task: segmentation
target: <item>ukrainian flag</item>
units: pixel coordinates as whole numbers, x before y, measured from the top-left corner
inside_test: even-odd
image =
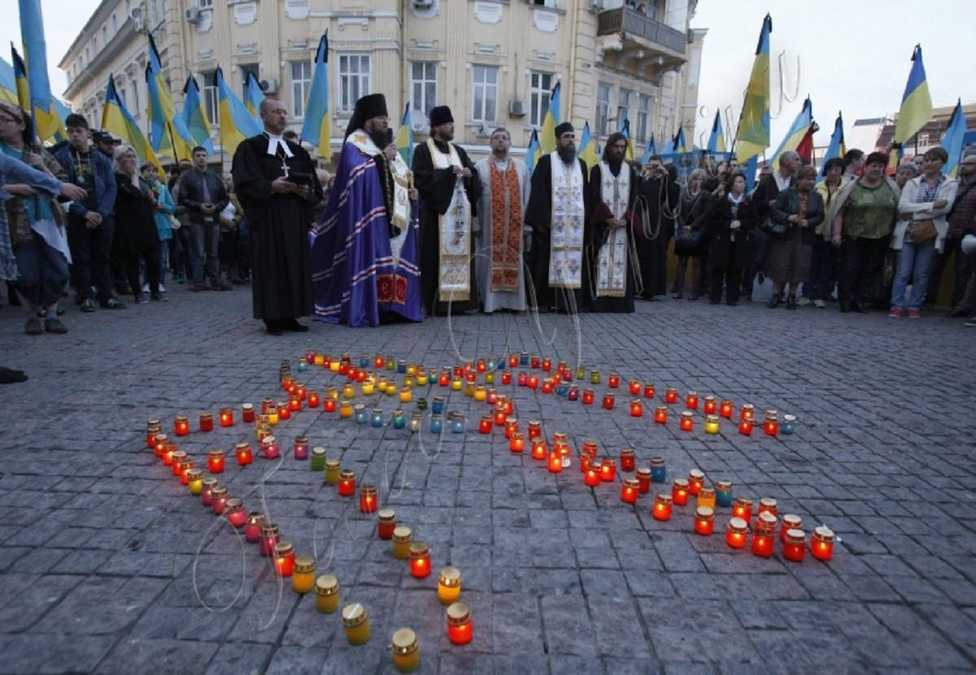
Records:
[[[328,38],[326,32],[320,39],[314,62],[312,85],[306,106],[302,136],[302,140],[311,143],[317,147],[320,156],[328,160],[332,158],[331,141],[331,112],[329,102],[328,73]]]
[[[533,130],[526,152],[526,165],[530,176],[533,171],[540,153],[540,149],[539,138],[536,130]]]
[[[903,97],[893,138],[893,144],[902,145],[924,127],[931,117],[933,107],[927,83],[920,45],[915,45],[912,57],[912,65]]]
[[[45,38],[40,0],[19,0],[20,23],[30,95],[30,108],[33,114],[35,133],[42,142],[54,138],[57,133],[63,129],[63,123],[59,116],[48,78]]]
[[[187,80],[183,89],[184,99],[183,108],[179,116],[183,124],[186,128],[194,144],[206,148],[209,153],[214,153],[214,148],[211,139],[211,128],[206,114],[204,110],[199,88],[192,74]]]
[[[720,110],[716,112],[706,150],[710,153],[715,153],[720,152],[724,154],[727,150],[722,126]]]
[[[16,102],[21,109],[29,113],[31,112],[29,81],[25,65],[21,57],[13,45],[11,45],[11,49],[16,95]]]
[[[838,112],[834,127],[827,150],[821,160],[822,164],[820,174],[821,176],[825,176],[826,164],[829,160],[836,158],[842,158],[846,153],[846,147],[844,137],[843,121],[841,112]]]
[[[4,59],[0,56],[0,102],[4,102],[13,105],[19,105],[17,93],[17,85],[13,67]]]
[[[148,34],[148,60],[145,74],[147,85],[147,110],[149,139],[154,152],[175,162],[181,159],[190,159],[193,140],[188,130],[180,117],[176,115],[169,87],[163,75],[162,64],[153,37]]]
[[[256,120],[260,122],[260,107],[265,97],[260,85],[255,75],[251,72],[247,72],[244,84],[244,104],[248,111]]]
[[[651,157],[657,154],[656,144],[653,132],[645,148],[641,161],[642,165],[646,165],[650,161]]]
[[[219,134],[223,152],[234,153],[240,142],[248,138],[262,133],[263,129],[248,112],[242,101],[236,97],[224,78],[222,70],[219,66],[214,74],[218,97]]]
[[[630,123],[628,118],[625,118],[621,125],[620,132],[624,135],[626,140],[625,161],[633,161],[635,154],[634,146],[630,131]]]
[[[597,144],[597,140],[592,135],[589,123],[585,121],[581,137],[578,156],[583,160],[589,171],[600,162]]]
[[[395,142],[399,153],[408,167],[412,166],[412,161],[414,145],[414,135],[411,122],[410,105],[409,100],[406,104],[400,127],[398,130]]]
[[[679,129],[673,140],[672,153],[685,153],[689,151],[687,147],[683,127],[679,127]]]
[[[947,128],[941,139],[941,144],[948,155],[948,160],[942,169],[943,173],[951,178],[955,178],[957,173],[958,165],[964,146],[964,139],[967,129],[967,122],[959,99],[953,111]]]
[[[561,83],[557,82],[551,92],[548,110],[544,118],[540,136],[539,137],[539,143],[542,154],[548,154],[556,150],[556,146],[555,127],[560,124],[561,96]]]
[[[775,152],[771,161],[772,170],[778,170],[779,166],[779,159],[782,153],[788,151],[795,151],[807,133],[813,121],[812,114],[812,103],[808,96],[804,102],[801,110],[795,119],[785,137]]]
[[[139,128],[135,120],[125,106],[118,94],[114,80],[114,76],[110,75],[108,87],[105,96],[101,126],[103,130],[108,131],[119,137],[124,142],[132,146],[141,162],[149,162],[161,169],[160,163],[149,142]]]
[[[751,158],[763,152],[770,144],[770,34],[772,30],[771,16],[767,14],[764,18],[751,74],[733,147],[740,163],[746,163]]]

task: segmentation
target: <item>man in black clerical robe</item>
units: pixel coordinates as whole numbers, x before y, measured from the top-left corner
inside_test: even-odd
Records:
[[[296,319],[312,313],[313,305],[310,270],[308,230],[312,222],[313,207],[323,196],[311,156],[300,146],[281,137],[287,122],[287,111],[283,103],[272,98],[265,98],[260,109],[265,131],[261,134],[247,139],[238,145],[233,158],[232,173],[236,194],[243,207],[250,231],[250,247],[252,254],[253,317],[264,320],[268,334],[279,335],[285,330],[303,332],[309,330]]]
[[[571,124],[566,122],[555,127],[557,150],[538,159],[532,174],[530,195],[526,215],[526,225],[531,228],[528,259],[532,282],[528,291],[529,305],[541,312],[558,311],[569,313],[588,309],[590,304],[589,280],[591,276],[585,244],[592,240],[588,233],[588,217],[591,207],[590,203],[589,176],[585,163],[576,155],[575,132]],[[558,170],[561,175],[573,180],[559,189],[561,194],[554,200],[553,170],[555,162],[560,162]],[[559,235],[567,246],[560,246],[553,256],[552,235],[554,216],[563,233]],[[553,261],[559,269],[551,269]],[[570,233],[580,227],[582,232]]]
[[[591,258],[593,297],[591,311],[602,312],[629,313],[634,311],[634,296],[637,288],[641,288],[639,261],[636,254],[636,238],[630,218],[640,185],[639,173],[625,158],[627,138],[624,134],[617,132],[610,135],[605,146],[602,160],[591,169],[589,182],[591,211],[589,232],[592,238],[588,245],[588,253]]]
[[[478,298],[475,284],[473,228],[481,187],[475,167],[464,150],[450,141],[454,139],[454,121],[448,106],[436,106],[430,112],[431,135],[428,141],[415,146],[413,158],[414,185],[420,196],[420,259],[422,298],[428,316],[447,314],[449,305],[452,314],[477,312]],[[449,239],[441,241],[441,229],[454,233]],[[463,189],[456,189],[458,180]]]
[[[641,182],[639,194],[644,197],[647,217],[646,223],[639,222],[638,250],[643,288],[642,298],[650,301],[667,292],[667,255],[669,243],[675,232],[675,220],[680,209],[680,190],[673,168],[664,166],[660,156],[653,155],[644,169],[644,176]]]

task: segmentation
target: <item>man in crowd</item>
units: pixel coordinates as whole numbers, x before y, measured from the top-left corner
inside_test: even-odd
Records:
[[[453,314],[475,312],[478,305],[474,274],[473,226],[481,187],[474,165],[464,150],[452,142],[454,137],[454,119],[448,106],[435,106],[430,113],[431,135],[427,142],[416,147],[413,159],[414,180],[421,199],[420,228],[420,265],[424,307],[429,315],[445,315],[450,310]]]
[[[95,148],[102,152],[105,156],[114,161],[115,150],[121,144],[121,140],[109,132],[102,130],[97,130],[92,133],[92,138]]]
[[[110,258],[114,226],[113,217],[117,186],[111,160],[92,146],[87,120],[79,114],[70,114],[65,121],[69,141],[54,146],[52,152],[67,175],[67,181],[85,189],[86,198],[72,201],[68,209],[68,238],[72,257],[74,282],[82,312],[94,312],[96,308],[91,289],[93,285],[97,290],[97,299],[101,307],[107,309],[124,309],[125,305],[113,297]]]
[[[265,97],[259,108],[265,131],[240,143],[234,155],[232,172],[235,189],[249,225],[252,251],[252,293],[254,318],[264,320],[268,334],[279,335],[285,330],[301,332],[309,330],[296,319],[312,314],[312,293],[309,260],[309,231],[313,207],[322,197],[322,190],[315,173],[315,165],[307,151],[281,137],[287,123],[287,109],[280,100]]]
[[[416,191],[411,188],[409,171],[393,146],[385,97],[381,94],[370,94],[358,100],[347,128],[324,220],[314,226],[311,236],[312,279],[316,316],[329,323],[343,323],[352,327],[373,326],[400,318],[416,321],[422,320],[420,273],[417,263],[419,227],[416,221]]]
[[[669,242],[674,234],[676,218],[680,210],[680,188],[676,180],[676,173],[673,167],[664,165],[661,156],[655,155],[648,159],[639,188],[639,193],[644,199],[646,214],[638,220],[637,244],[644,299],[652,301],[666,293],[667,254]]]
[[[491,313],[500,309],[526,311],[525,276],[523,262],[524,239],[527,231],[524,225],[524,217],[529,195],[529,177],[524,162],[510,156],[511,140],[509,132],[503,128],[496,128],[490,136],[491,155],[475,164],[482,189],[476,222],[476,255],[475,266],[479,292],[484,312]]]
[[[206,291],[207,287],[204,278],[205,272],[213,290],[225,291],[232,288],[221,279],[218,254],[220,237],[219,215],[229,202],[227,192],[220,176],[208,169],[208,152],[203,146],[197,146],[192,149],[193,168],[181,177],[178,192],[179,202],[187,211],[190,228],[191,262],[193,277],[192,291]]]
[[[962,237],[972,228],[973,214],[976,209],[976,148],[972,148],[961,160],[958,166],[959,185],[956,198],[947,217],[949,228],[941,253],[937,253],[933,260],[928,289],[927,302],[936,303],[943,272],[949,265],[950,259],[954,259],[954,275],[950,300],[950,306],[955,310],[959,308],[971,271],[969,257],[962,254],[960,248]],[[953,311],[950,315],[954,317],[962,316],[961,312]]]
[[[567,121],[555,127],[556,151],[540,157],[532,173],[530,198],[526,214],[526,225],[531,228],[530,263],[533,283],[528,302],[542,312],[555,311],[574,313],[589,309],[590,294],[588,290],[589,264],[584,248],[587,241],[587,215],[589,211],[589,178],[585,163],[577,156],[574,127]]]

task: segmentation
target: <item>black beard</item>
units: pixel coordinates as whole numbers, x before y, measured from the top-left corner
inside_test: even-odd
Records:
[[[575,145],[571,145],[565,146],[557,146],[557,152],[561,160],[566,164],[570,164],[576,157],[576,150]]]
[[[388,140],[388,134],[384,131],[374,129],[367,132],[370,138],[377,147],[381,150],[383,150],[387,144]]]
[[[610,157],[606,160],[608,165],[614,173],[616,176],[619,172],[624,160],[623,157],[617,158]]]

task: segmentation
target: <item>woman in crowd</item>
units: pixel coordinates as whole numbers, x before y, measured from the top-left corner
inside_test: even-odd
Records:
[[[956,180],[946,178],[942,173],[942,168],[948,157],[946,151],[939,146],[928,150],[922,157],[922,174],[906,183],[900,197],[898,211],[908,217],[897,222],[891,247],[900,251],[891,298],[890,318],[901,318],[907,309],[908,318],[920,318],[920,310],[927,293],[929,271],[935,254],[942,251],[948,228],[946,216],[955,198],[958,185]],[[912,287],[911,296],[906,300],[906,289],[910,282]]]
[[[831,298],[837,279],[837,254],[829,241],[823,237],[826,225],[823,220],[814,230],[816,237],[813,243],[809,279],[804,283],[803,296],[812,301],[817,308],[825,308],[827,301]],[[824,179],[816,184],[815,188],[822,200],[825,212],[830,209],[832,203],[846,183],[844,177],[846,165],[843,159],[837,157],[827,161],[823,169]]]
[[[115,170],[118,189],[115,206],[115,218],[116,226],[114,237],[121,263],[129,285],[137,303],[144,304],[149,301],[141,291],[139,268],[140,262],[144,262],[147,273],[151,300],[163,301],[159,286],[160,281],[159,258],[159,239],[154,218],[156,204],[149,186],[140,176],[138,168],[138,158],[132,146],[122,145],[115,152]]]
[[[704,255],[707,244],[704,240],[705,233],[702,227],[694,228],[695,218],[701,214],[704,201],[702,185],[707,173],[702,169],[696,169],[689,175],[686,186],[681,192],[674,249],[678,258],[672,294],[674,299],[682,299],[686,273],[690,261],[692,269],[690,300],[697,300],[702,289],[704,281]]]
[[[748,265],[751,253],[749,241],[756,224],[755,210],[746,191],[746,178],[741,172],[731,174],[721,185],[716,178],[707,179],[703,188],[710,193],[707,198],[709,202],[702,217],[708,240],[709,298],[711,305],[720,303],[724,284],[727,304],[733,306],[738,304],[742,272]],[[711,194],[717,187],[717,194]]]
[[[27,334],[38,335],[44,332],[62,334],[68,330],[58,316],[58,302],[69,276],[70,253],[66,237],[64,212],[52,196],[41,193],[25,183],[7,186],[6,191],[14,197],[3,202],[16,264],[9,278],[16,278],[15,289],[29,310],[25,328]],[[0,102],[0,152],[54,177],[62,176],[61,166],[46,151],[33,145],[33,130],[30,117],[15,105]]]
[[[152,192],[156,205],[154,216],[154,220],[160,244],[159,266],[160,270],[160,292],[165,293],[165,279],[166,272],[170,265],[170,247],[173,237],[172,221],[176,206],[167,185],[159,180],[159,171],[155,165],[147,162],[143,164],[141,171],[143,177]],[[143,294],[149,292],[148,284],[144,284],[142,290]]]
[[[812,248],[815,238],[815,230],[824,220],[824,205],[819,193],[814,190],[817,170],[808,165],[800,168],[794,185],[780,193],[770,209],[771,233],[767,263],[767,269],[773,281],[773,292],[768,304],[771,309],[780,305],[784,291],[788,285],[787,309],[797,309],[796,294],[799,283],[809,275]]]

